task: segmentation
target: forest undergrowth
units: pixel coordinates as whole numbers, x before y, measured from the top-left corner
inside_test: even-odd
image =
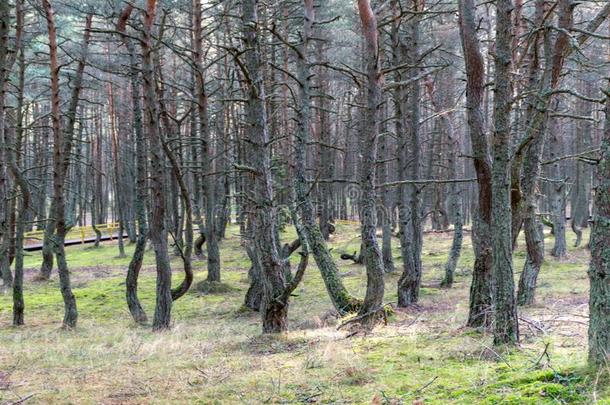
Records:
[[[451,242],[451,233],[430,233],[425,236],[423,256],[424,276],[420,305],[406,310],[395,309],[384,324],[366,336],[340,326],[345,320],[336,318],[315,263],[311,261],[301,286],[295,291],[289,314],[290,333],[280,336],[260,335],[260,315],[241,307],[248,284],[248,259],[240,244],[237,227],[230,227],[228,238],[221,243],[223,289],[202,292],[195,288],[174,304],[172,330],[160,334],[133,323],[125,303],[124,277],[129,258],[118,258],[116,244],[108,241],[98,248],[83,246],[66,248],[81,319],[76,330],[60,329],[63,305],[55,272],[48,283],[32,281],[41,262],[38,251],[26,257],[26,326],[11,327],[11,294],[0,295],[0,402],[5,403],[101,403],[105,404],[176,403],[226,404],[288,403],[437,404],[456,403],[517,404],[610,403],[609,368],[593,372],[586,368],[588,265],[590,254],[584,247],[570,249],[568,257],[560,262],[548,256],[540,275],[536,305],[520,309],[521,345],[507,352],[493,347],[491,334],[465,327],[473,256],[468,234],[452,290],[438,288]],[[341,224],[331,239],[332,254],[339,263],[345,284],[352,293],[362,298],[366,284],[365,267],[338,259],[341,253],[357,251],[359,242],[357,225]],[[155,284],[154,254],[148,249],[140,282],[140,298],[149,315],[153,311]],[[396,284],[400,273],[386,275],[386,302],[396,302]],[[196,284],[206,278],[205,260],[195,261]],[[515,269],[521,270],[525,256],[523,240],[515,253]],[[173,258],[174,283],[182,278],[179,258]],[[286,242],[295,236],[291,228],[281,235]],[[395,243],[395,260],[398,265],[400,247]],[[547,247],[551,246],[552,237],[547,235]],[[126,245],[127,257],[134,247]]]

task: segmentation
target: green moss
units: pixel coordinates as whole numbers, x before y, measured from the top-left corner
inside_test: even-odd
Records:
[[[226,283],[204,280],[196,283],[196,291],[200,292],[204,294],[224,294],[238,291],[240,290]]]

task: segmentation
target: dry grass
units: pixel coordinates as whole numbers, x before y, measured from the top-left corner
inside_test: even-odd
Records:
[[[10,327],[10,295],[0,297],[2,320],[0,334],[0,402],[12,403],[33,394],[26,403],[101,403],[105,404],[178,403],[222,404],[239,403],[413,403],[418,400],[428,403],[580,403],[608,400],[608,376],[585,370],[587,311],[586,249],[571,249],[569,258],[558,263],[549,259],[541,272],[538,304],[521,312],[523,344],[510,352],[493,349],[489,335],[463,327],[467,313],[472,251],[467,239],[454,290],[436,289],[451,241],[451,234],[427,234],[424,249],[425,274],[420,307],[395,312],[387,326],[375,329],[371,335],[346,338],[348,332],[338,330],[321,280],[313,263],[290,306],[291,333],[281,336],[260,336],[259,315],[240,310],[247,284],[247,260],[235,234],[223,243],[223,282],[232,287],[221,294],[201,294],[194,290],[173,305],[174,328],[166,333],[152,333],[149,328],[135,326],[130,320],[124,301],[123,279],[128,259],[115,259],[116,247],[108,244],[97,250],[76,247],[67,249],[80,311],[79,327],[72,331],[59,330],[62,306],[56,279],[48,284],[31,283],[32,270],[27,273],[26,326],[18,329]],[[334,255],[357,249],[356,227],[341,224],[332,241]],[[147,252],[147,268],[142,275],[140,295],[150,316],[154,302],[154,276],[151,253]],[[344,262],[340,264],[346,285],[356,295],[364,295],[364,268]],[[395,301],[398,274],[387,275],[386,301]],[[196,262],[196,282],[205,279],[205,262]],[[520,271],[524,255],[521,249],[515,255],[515,268]],[[39,257],[28,257],[27,267],[37,268]],[[295,236],[290,230],[284,237],[288,240]],[[181,277],[176,260],[176,281]]]

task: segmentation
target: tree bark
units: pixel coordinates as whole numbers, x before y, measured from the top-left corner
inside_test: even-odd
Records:
[[[19,56],[19,77],[16,114],[16,127],[13,142],[14,154],[7,150],[5,157],[8,161],[12,175],[20,191],[20,196],[18,196],[15,236],[15,261],[13,285],[13,326],[25,325],[24,315],[25,307],[23,291],[24,261],[24,233],[31,203],[30,188],[20,166],[24,129],[24,101],[25,71],[26,67],[24,51],[21,40],[24,23],[23,6],[23,0],[16,0],[16,24],[15,49]],[[8,137],[4,133],[4,142],[8,145]],[[0,120],[5,119],[0,116]]]
[[[248,101],[246,110],[247,138],[249,149],[250,164],[254,172],[254,182],[248,191],[248,197],[253,203],[253,245],[256,255],[260,261],[263,289],[263,299],[261,305],[262,327],[263,333],[279,333],[287,330],[288,296],[284,295],[286,283],[286,272],[278,251],[277,208],[274,203],[274,197],[270,155],[270,137],[267,118],[261,56],[259,50],[259,22],[257,12],[258,0],[243,0],[242,5],[242,17],[245,52],[244,51],[246,83]]]
[[[403,264],[403,272],[398,282],[398,307],[406,307],[418,303],[422,274],[421,252],[423,244],[422,209],[422,189],[417,184],[401,185],[403,197],[400,201],[404,204],[400,207],[401,221],[401,248]],[[399,141],[405,143],[402,149],[402,153],[408,153],[403,159],[402,165],[408,165],[410,174],[409,180],[418,180],[421,175],[421,146],[419,122],[419,108],[421,92],[418,77],[419,69],[411,66],[407,78],[410,82],[406,110],[407,114],[406,139]],[[410,0],[411,9],[414,14],[409,21],[407,28],[408,34],[400,46],[405,48],[404,55],[408,64],[416,67],[419,63],[419,18],[418,14],[420,0]]]
[[[156,289],[156,302],[153,323],[153,330],[158,331],[169,329],[171,325],[172,294],[171,289],[171,269],[168,251],[167,229],[165,220],[166,214],[166,183],[164,179],[165,172],[163,151],[158,118],[159,114],[155,90],[152,31],[156,14],[157,0],[147,0],[146,8],[143,12],[143,27],[141,43],[142,49],[142,73],[144,93],[144,101],[150,151],[150,163],[151,171],[150,182],[152,190],[152,210],[150,218],[150,236],[155,253],[157,274]]]
[[[359,182],[360,188],[360,210],[361,236],[363,247],[363,253],[367,276],[367,287],[363,304],[359,311],[359,323],[366,328],[372,328],[379,319],[384,293],[384,273],[383,260],[376,236],[377,217],[375,183],[376,171],[377,147],[379,132],[379,111],[381,100],[381,83],[382,75],[379,65],[379,56],[377,22],[369,0],[358,0],[358,8],[365,42],[366,90],[367,103],[365,108],[363,129],[360,135],[359,143],[360,153],[362,157]]]
[[[218,243],[217,223],[216,218],[215,177],[211,173],[213,168],[212,161],[212,137],[208,121],[208,98],[205,87],[205,81],[203,67],[203,57],[201,23],[201,0],[193,0],[193,38],[194,46],[193,53],[197,67],[195,72],[196,78],[197,106],[199,117],[199,135],[201,139],[201,159],[203,175],[203,183],[205,199],[205,239],[207,246],[207,280],[211,282],[220,282],[221,278],[220,271],[220,253]]]
[[[518,305],[530,305],[534,303],[537,279],[544,257],[544,235],[537,214],[537,186],[541,171],[540,165],[546,137],[546,123],[549,115],[537,113],[539,108],[545,108],[538,103],[545,102],[544,94],[551,82],[550,69],[550,63],[546,65],[543,76],[539,78],[539,53],[540,41],[536,35],[532,40],[531,51],[529,55],[528,87],[532,88],[539,87],[539,93],[531,96],[527,99],[526,120],[527,128],[525,138],[529,142],[524,153],[521,172],[521,161],[513,163],[513,168],[517,167],[513,175],[513,181],[517,181],[517,192],[519,196],[519,202],[513,212],[513,230],[517,228],[516,222],[522,223],[525,236],[527,255],[525,264],[519,280],[517,299]],[[534,23],[540,26],[544,21],[545,5],[543,0],[538,0]],[[551,49],[548,29],[543,33],[544,43],[545,61],[551,61]],[[513,235],[513,245],[517,235]],[[513,197],[515,192],[513,188]]]
[[[148,236],[146,208],[147,190],[147,166],[146,162],[147,150],[143,124],[139,75],[140,75],[135,49],[131,37],[125,35],[126,23],[133,9],[130,4],[122,13],[117,26],[118,31],[122,33],[122,38],[127,48],[130,65],[129,76],[131,91],[131,104],[133,115],[136,146],[135,150],[136,156],[136,180],[135,205],[138,224],[138,233],[133,254],[129,264],[126,279],[126,301],[131,315],[136,323],[143,324],[147,322],[148,318],[140,302],[138,295],[138,278],[142,265]]]
[[[63,326],[69,328],[76,327],[78,315],[75,298],[71,286],[70,275],[65,256],[64,243],[68,227],[65,216],[65,181],[69,166],[76,116],[89,42],[92,19],[90,14],[87,19],[81,53],[73,85],[73,89],[68,110],[67,125],[64,131],[62,127],[60,108],[59,77],[59,71],[54,10],[48,0],[42,0],[46,15],[49,39],[51,86],[51,114],[54,139],[53,154],[53,200],[51,213],[54,224],[54,234],[51,239],[57,262],[60,282],[60,288],[64,302],[64,315]]]
[[[9,2],[5,1],[0,4],[0,140],[2,143],[0,146],[0,194],[2,197],[0,199],[0,269],[4,288],[12,287],[13,279],[10,269],[9,256],[10,235],[9,216],[9,182],[7,168],[7,161],[9,150],[5,141],[6,123],[5,117],[6,91],[6,85],[9,79],[13,59],[9,47],[9,42],[11,18],[10,13],[11,8]]]
[[[473,327],[488,327],[491,323],[491,268],[492,264],[491,231],[491,160],[489,154],[489,146],[484,123],[483,106],[485,83],[485,70],[476,30],[476,10],[473,0],[459,0],[459,22],[461,39],[466,68],[466,99],[467,119],[472,147],[473,160],[477,178],[478,190],[478,208],[473,215],[473,244],[475,255],[472,284],[470,290],[469,315],[467,325]]]
[[[356,311],[361,302],[349,294],[340,277],[338,269],[331,255],[320,227],[316,221],[316,215],[310,196],[310,185],[307,180],[306,167],[307,145],[310,141],[310,82],[311,76],[308,57],[309,53],[309,42],[312,35],[312,27],[315,18],[313,0],[304,0],[304,14],[303,41],[297,56],[297,62],[299,86],[299,93],[297,117],[297,129],[295,139],[295,164],[294,183],[297,207],[300,214],[302,234],[306,240],[301,242],[307,245],[311,251],[319,268],[328,293],[335,308],[342,315]]]
[[[454,226],[452,243],[447,262],[445,264],[445,274],[440,286],[446,288],[450,288],[453,286],[455,270],[461,255],[463,240],[463,226],[462,201],[461,185],[454,183],[450,185],[450,210]],[[457,162],[458,154],[460,148],[460,144],[459,140],[456,136],[450,117],[445,117],[447,128],[447,135],[450,151],[448,155],[449,163],[448,161],[449,171],[448,169],[449,178],[458,178]]]
[[[497,10],[495,56],[495,80],[494,119],[492,181],[492,216],[491,225],[493,230],[492,239],[493,257],[492,280],[492,293],[494,309],[494,345],[515,344],[519,342],[519,334],[513,275],[510,196],[511,188],[510,176],[511,152],[510,121],[512,90],[511,66],[512,54],[511,50],[512,36],[512,27],[511,14],[513,7],[511,0],[498,0],[496,4]]]
[[[591,254],[592,258],[588,272],[590,286],[589,297],[589,328],[588,332],[589,352],[589,363],[601,367],[607,366],[610,356],[610,85],[605,92],[606,96],[604,130],[602,139],[600,160],[597,169],[597,185],[595,199],[595,214],[593,219],[591,243]]]

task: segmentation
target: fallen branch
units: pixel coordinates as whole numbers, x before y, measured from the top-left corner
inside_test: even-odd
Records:
[[[7,403],[10,405],[15,405],[22,404],[36,395],[37,395],[35,392],[24,397],[21,397],[19,400],[12,402]]]

